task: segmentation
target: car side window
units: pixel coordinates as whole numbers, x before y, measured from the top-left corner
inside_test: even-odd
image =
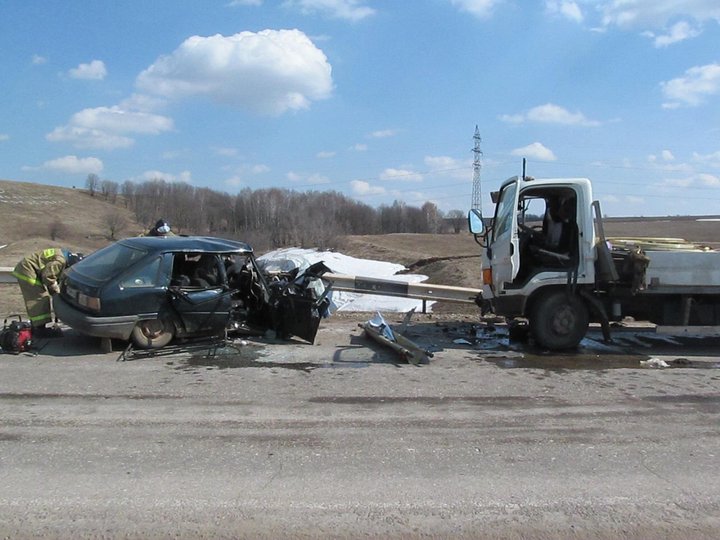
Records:
[[[180,253],[175,255],[173,265],[171,286],[186,288],[197,288],[204,289],[217,287],[223,285],[223,274],[220,269],[220,260],[218,256],[214,254],[200,253]]]
[[[158,281],[158,277],[161,259],[157,257],[147,263],[136,268],[133,268],[131,272],[124,277],[120,284],[120,288],[132,288],[153,287],[157,285]]]

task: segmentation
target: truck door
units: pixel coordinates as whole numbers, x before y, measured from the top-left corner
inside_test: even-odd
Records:
[[[504,288],[503,284],[512,282],[517,275],[520,261],[519,244],[517,228],[518,186],[518,180],[514,181],[503,186],[499,194],[494,221],[492,241],[489,247],[490,260],[492,271],[493,290],[496,294]]]

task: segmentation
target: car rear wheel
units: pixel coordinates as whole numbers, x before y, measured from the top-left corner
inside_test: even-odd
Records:
[[[138,322],[131,333],[131,341],[137,347],[143,349],[151,349],[163,347],[169,343],[174,336],[174,332],[172,324],[168,321],[164,319],[151,319]]]

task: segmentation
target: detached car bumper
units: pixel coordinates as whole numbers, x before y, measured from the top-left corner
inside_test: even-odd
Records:
[[[133,329],[139,320],[139,316],[135,315],[108,317],[95,317],[88,315],[69,304],[59,295],[53,296],[53,304],[57,317],[64,323],[81,333],[92,336],[117,339],[128,340]]]

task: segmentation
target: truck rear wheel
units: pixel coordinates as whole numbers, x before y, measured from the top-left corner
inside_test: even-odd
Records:
[[[542,294],[536,301],[532,307],[529,319],[531,333],[537,344],[548,349],[566,349],[576,347],[586,334],[589,323],[589,313],[586,304],[577,296],[562,290],[557,290]]]

